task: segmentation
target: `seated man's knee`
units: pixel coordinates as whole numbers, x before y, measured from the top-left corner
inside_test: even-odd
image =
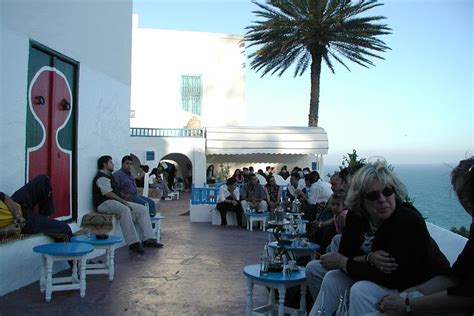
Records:
[[[307,277],[312,278],[310,277],[324,276],[326,273],[326,271],[321,264],[319,260],[313,260],[308,263],[305,269],[305,273]]]

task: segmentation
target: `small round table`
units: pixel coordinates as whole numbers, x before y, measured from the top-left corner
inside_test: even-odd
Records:
[[[247,222],[247,229],[251,231],[253,231],[253,223],[254,221],[263,223],[261,225],[261,230],[264,231],[266,224],[267,219],[269,215],[269,212],[265,212],[245,211],[244,214],[246,218]]]
[[[106,252],[106,263],[85,263],[86,273],[87,275],[92,274],[109,274],[109,280],[112,281],[114,277],[114,257],[115,245],[122,242],[122,238],[113,235],[109,235],[107,239],[97,239],[95,234],[89,237],[86,235],[78,235],[71,238],[71,241],[83,243],[91,245],[96,249],[104,249]]]
[[[320,249],[320,248],[319,244],[313,243],[308,241],[306,246],[296,245],[293,243],[289,245],[284,245],[285,249],[291,251],[296,255],[294,256],[310,255],[312,260],[315,260],[316,251]],[[269,248],[276,249],[277,247],[277,241],[273,241],[268,244]]]
[[[67,243],[54,243],[46,244],[34,247],[33,251],[42,255],[42,259],[40,283],[40,289],[41,293],[45,292],[45,298],[47,302],[51,301],[52,292],[55,291],[72,290],[79,289],[81,298],[85,296],[86,288],[86,274],[85,270],[86,254],[91,253],[94,249],[92,245],[76,242],[71,242]],[[53,265],[55,261],[61,261],[64,260],[74,260],[71,277],[52,277],[53,271]],[[77,266],[77,261],[80,261],[80,273],[78,279]]]
[[[260,271],[260,264],[256,264],[252,265],[244,266],[243,273],[247,278],[247,301],[245,314],[248,316],[254,313],[264,313],[275,310],[278,310],[278,316],[283,316],[286,312],[293,315],[307,311],[306,310],[306,278],[304,268],[301,268],[288,274],[281,272],[268,272],[263,275]],[[254,309],[253,306],[253,289],[255,283],[270,288],[270,295],[268,304]],[[286,289],[300,284],[301,293],[300,306],[299,310],[285,306],[285,299]],[[277,289],[279,294],[278,304],[274,299],[274,290]]]

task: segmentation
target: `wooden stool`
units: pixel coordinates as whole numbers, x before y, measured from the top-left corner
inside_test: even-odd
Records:
[[[85,296],[86,288],[86,273],[85,269],[86,265],[86,257],[85,255],[93,251],[93,246],[83,243],[72,242],[68,243],[53,243],[37,246],[33,248],[34,252],[42,254],[42,258],[43,260],[41,269],[40,288],[41,293],[45,292],[45,298],[49,303],[53,291],[59,291],[79,289],[81,298]],[[74,260],[72,274],[70,277],[60,277],[52,278],[53,268],[54,261],[61,261],[64,260]],[[77,266],[77,261],[80,261],[80,273],[78,279]],[[59,283],[59,285],[54,285]]]

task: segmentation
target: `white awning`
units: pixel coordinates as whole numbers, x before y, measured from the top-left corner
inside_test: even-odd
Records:
[[[234,155],[257,154],[274,154],[297,155],[320,155],[327,154],[328,150],[328,142],[327,135],[324,129],[320,127],[206,127],[206,155]]]

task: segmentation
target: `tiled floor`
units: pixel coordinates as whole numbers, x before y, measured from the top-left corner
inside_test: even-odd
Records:
[[[267,238],[266,233],[259,231],[250,232],[245,230],[230,227],[225,229],[206,223],[191,223],[188,215],[182,215],[189,210],[189,193],[184,193],[179,201],[161,201],[160,208],[166,218],[162,224],[162,242],[166,245],[161,249],[150,249],[143,255],[131,254],[126,246],[116,251],[116,266],[115,281],[109,282],[106,275],[88,275],[87,280],[87,290],[85,298],[80,298],[78,291],[53,292],[52,301],[47,303],[39,290],[39,283],[36,282],[0,298],[0,315],[7,315],[151,315],[244,315],[246,299],[246,280],[242,273],[242,269],[245,265],[258,262],[263,245]],[[258,305],[265,304],[267,297],[267,290],[257,285],[254,290],[254,302]]]

